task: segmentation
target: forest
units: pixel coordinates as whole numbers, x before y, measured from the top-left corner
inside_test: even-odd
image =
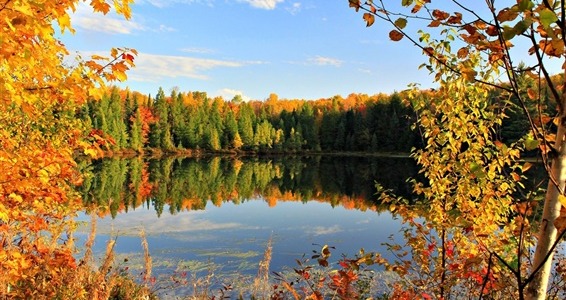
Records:
[[[419,116],[409,102],[405,93],[367,95],[353,93],[344,98],[340,95],[316,100],[281,99],[275,94],[271,94],[268,99],[245,102],[238,95],[229,101],[219,97],[209,98],[206,92],[181,92],[173,88],[168,96],[161,87],[154,97],[111,86],[104,94],[100,101],[89,101],[77,115],[92,127],[92,133],[111,138],[105,148],[111,152],[133,151],[140,154],[145,151],[164,153],[233,152],[277,153],[350,152],[383,153],[408,153],[414,148],[422,148],[423,138],[415,124]],[[497,138],[506,143],[516,142],[530,130],[528,120],[522,115],[517,102],[511,99],[503,104],[500,109],[509,115],[496,130]],[[496,103],[502,95],[493,94],[486,101]],[[536,86],[532,80],[524,78],[525,85]],[[428,93],[424,90],[421,96],[426,98]]]

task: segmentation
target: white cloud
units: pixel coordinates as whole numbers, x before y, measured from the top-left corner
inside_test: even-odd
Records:
[[[190,53],[205,54],[210,54],[215,52],[214,50],[206,48],[193,47],[189,47],[187,48],[183,48],[179,50],[182,52]]]
[[[249,4],[253,7],[262,9],[271,10],[275,9],[278,3],[282,3],[285,1],[283,0],[237,0],[240,2],[245,2]]]
[[[163,32],[173,32],[178,31],[175,28],[171,27],[161,24],[158,31]]]
[[[216,223],[205,218],[206,211],[193,211],[176,215],[171,215],[167,213],[163,213],[159,218],[155,218],[155,211],[149,210],[139,210],[134,213],[121,214],[118,218],[114,219],[108,218],[98,220],[97,225],[97,232],[101,234],[138,235],[142,227],[148,235],[157,235],[188,232],[207,232],[217,230],[223,230],[239,228],[248,228],[242,224],[235,222]],[[151,219],[151,222],[146,221]]]
[[[344,231],[339,227],[341,226],[338,225],[334,225],[330,227],[317,226],[313,228],[309,228],[307,231],[311,234],[316,236],[323,235],[335,234],[336,233]]]
[[[302,9],[302,4],[299,2],[294,2],[296,3],[292,3],[292,5],[286,8],[286,9],[290,14],[295,15],[299,13]]]
[[[332,66],[339,67],[344,63],[340,60],[334,58],[319,56],[315,56],[314,58],[310,58],[308,61],[309,64],[313,64],[323,66],[331,65]]]
[[[219,68],[232,68],[241,67],[253,64],[254,62],[207,59],[182,56],[177,56],[159,55],[139,52],[134,61],[135,67],[127,72],[128,80],[143,82],[159,82],[164,79],[169,78],[191,78],[201,80],[208,80],[209,76],[205,74],[206,71]],[[76,53],[85,59],[93,55],[97,55],[105,57],[109,56],[108,52],[90,51],[77,51]],[[71,65],[75,56],[71,55],[66,59]]]
[[[215,0],[144,0],[142,1],[138,1],[138,3],[147,3],[156,7],[162,8],[176,4],[203,4],[213,7]],[[283,3],[285,0],[235,0],[238,2],[248,3],[250,6],[261,9],[271,10],[275,9],[278,3]]]
[[[198,3],[212,5],[213,0],[144,0],[142,1],[135,1],[138,3],[148,3],[156,7],[161,8],[176,4],[187,4]]]
[[[172,78],[183,77],[204,80],[210,79],[205,73],[205,71],[217,68],[231,68],[243,66],[247,64],[243,62],[197,58],[182,56],[173,56],[159,55],[143,53],[139,53],[135,61],[136,67],[131,70],[128,74],[131,80],[157,82],[165,78]]]
[[[218,96],[222,96],[222,98],[228,101],[230,101],[234,96],[239,95],[243,98],[241,99],[246,102],[250,100],[250,97],[244,95],[242,91],[233,89],[225,88],[216,92],[216,93]]]
[[[145,31],[146,29],[144,26],[132,20],[125,20],[124,18],[112,13],[106,16],[100,13],[94,13],[89,5],[81,2],[74,13],[71,13],[71,20],[74,27],[89,31],[102,32],[112,34],[130,34],[136,31]]]

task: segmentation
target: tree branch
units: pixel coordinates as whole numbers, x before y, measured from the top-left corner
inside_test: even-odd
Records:
[[[549,251],[546,254],[543,260],[536,268],[532,273],[526,280],[525,278],[524,284],[527,285],[534,279],[536,275],[545,264],[546,262],[552,254],[557,246],[565,235],[566,233],[566,229],[564,229],[560,234],[553,244]]]

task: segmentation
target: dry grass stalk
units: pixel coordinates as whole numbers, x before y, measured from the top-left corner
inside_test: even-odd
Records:
[[[92,261],[92,250],[94,243],[96,235],[97,225],[97,217],[96,215],[93,211],[91,214],[91,223],[90,221],[91,226],[89,235],[87,240],[85,244],[85,252],[84,256],[81,261],[81,264],[91,265],[90,264]]]
[[[109,272],[114,262],[115,253],[114,252],[114,248],[116,241],[115,239],[111,239],[113,240],[109,240],[106,248],[106,252],[104,257],[104,261],[100,268],[99,269],[100,275],[105,276]]]
[[[144,251],[144,271],[143,280],[146,284],[147,286],[148,281],[151,281],[152,267],[152,259],[150,255],[147,239],[145,233],[146,232],[142,229],[140,233],[141,240],[141,244]]]
[[[195,274],[192,275],[191,281],[193,288],[193,295],[188,299],[210,299],[211,297],[210,293],[212,284],[215,277],[214,269],[211,263],[207,274],[207,275],[203,277],[199,277]]]
[[[267,297],[270,291],[269,276],[269,270],[270,264],[272,257],[272,247],[273,237],[271,236],[268,241],[264,254],[263,258],[260,262],[258,272],[253,284],[253,292],[256,296]]]

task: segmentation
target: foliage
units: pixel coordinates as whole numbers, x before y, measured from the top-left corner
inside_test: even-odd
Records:
[[[366,254],[362,249],[358,255],[354,258],[348,258],[344,255],[338,262],[335,270],[331,258],[331,252],[334,247],[323,245],[320,251],[313,250],[313,255],[309,258],[304,257],[297,261],[298,268],[293,268],[294,274],[288,275],[281,273],[275,273],[274,278],[276,282],[273,287],[272,299],[315,299],[319,300],[326,299],[367,299],[373,296],[370,286],[375,274],[368,266],[373,265],[373,254]],[[311,263],[312,259],[315,263]]]
[[[414,154],[423,168],[427,182],[416,185],[415,189],[440,216],[433,219],[427,218],[426,226],[442,237],[443,245],[449,221],[468,230],[465,235],[452,228],[448,233],[450,241],[464,241],[462,254],[471,255],[483,254],[482,262],[487,269],[480,286],[474,288],[479,297],[493,292],[504,283],[513,282],[512,294],[519,299],[545,299],[556,245],[564,234],[566,227],[563,205],[565,183],[566,119],[566,98],[564,92],[563,76],[553,77],[550,71],[555,59],[564,60],[566,35],[564,29],[566,5],[565,1],[544,1],[522,0],[501,4],[492,0],[474,4],[457,1],[401,0],[402,9],[396,11],[383,1],[367,1],[349,0],[349,6],[357,11],[364,10],[363,19],[369,28],[379,18],[394,27],[389,34],[391,41],[407,40],[422,50],[429,61],[420,66],[429,70],[438,84],[441,101],[434,106],[417,108],[417,112],[424,116],[418,121],[428,141],[425,149]],[[521,172],[529,167],[516,163],[523,145],[526,150],[538,149],[547,171],[548,187],[540,219],[534,219],[530,212],[537,203],[528,191],[520,191]],[[514,100],[531,130],[518,144],[505,145],[487,124],[500,125],[502,116],[509,110],[508,104],[499,102],[494,103],[489,95],[495,89],[500,100]],[[441,272],[429,281],[439,281],[434,295],[444,298],[452,295],[445,263],[446,248],[442,247],[435,269]],[[550,101],[556,109],[554,120],[548,115],[546,106]],[[421,21],[416,37],[409,33],[413,25]],[[482,128],[479,132],[465,130],[467,124]],[[518,59],[526,59],[528,55],[533,56],[529,63],[515,64]],[[535,85],[525,85],[525,78],[533,78]],[[536,238],[531,229],[531,225],[540,229]],[[412,240],[413,250],[420,249],[418,241]],[[509,294],[488,296],[508,298]],[[533,257],[530,252],[530,248],[537,248]],[[439,120],[456,126],[438,124]],[[514,280],[502,280],[509,274]],[[427,265],[416,262],[419,269]],[[497,263],[492,263],[493,256],[497,258]],[[461,150],[465,142],[466,152]],[[500,111],[493,109],[495,103]]]
[[[82,122],[76,120],[75,113],[89,98],[99,98],[100,92],[106,81],[125,79],[125,71],[133,65],[135,50],[123,49],[112,49],[109,57],[93,56],[87,62],[78,57],[72,67],[62,61],[69,54],[62,43],[56,38],[56,26],[63,33],[68,31],[73,32],[70,22],[69,12],[75,9],[79,1],[61,1],[4,1],[0,6],[0,14],[2,34],[0,52],[0,161],[0,241],[2,249],[0,253],[0,294],[4,298],[55,298],[61,291],[62,287],[72,283],[74,273],[79,267],[75,261],[72,234],[74,227],[73,217],[81,206],[80,199],[71,187],[81,182],[73,157],[75,150],[94,156],[101,154],[102,137],[95,132],[85,136],[88,132]],[[130,17],[129,0],[114,3],[114,9],[126,18]],[[113,7],[104,1],[96,0],[89,3],[96,12],[106,13]],[[85,289],[77,289],[74,295],[81,297]]]

